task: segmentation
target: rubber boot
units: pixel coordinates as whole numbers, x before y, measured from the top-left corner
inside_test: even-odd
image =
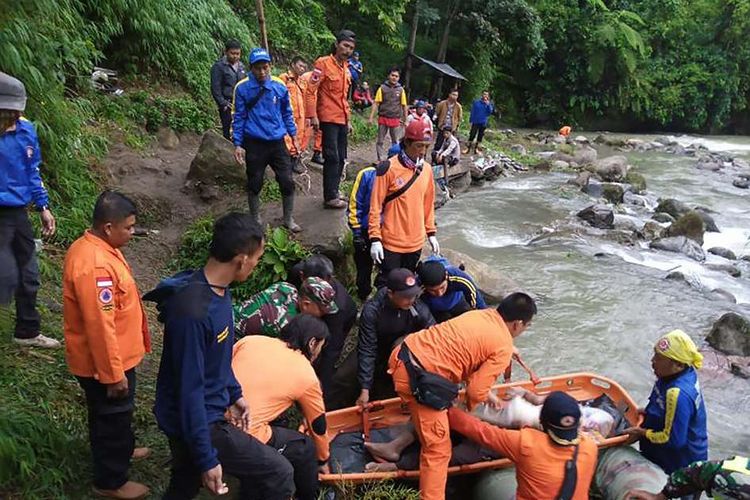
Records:
[[[299,232],[303,229],[297,224],[296,224],[292,216],[294,203],[294,195],[290,195],[282,198],[283,220],[283,224],[286,228],[295,233]]]
[[[253,194],[255,193],[248,192],[248,196],[249,212],[251,216],[258,224],[262,226],[262,222],[260,218],[260,200],[259,195]]]
[[[471,154],[472,149],[474,144],[474,142],[469,142],[466,148],[463,152],[463,154]]]
[[[474,147],[474,153],[477,154],[483,152],[483,148],[481,146],[481,142],[477,142]]]

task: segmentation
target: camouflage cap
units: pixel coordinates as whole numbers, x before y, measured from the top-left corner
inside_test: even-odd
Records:
[[[300,295],[307,298],[321,307],[325,314],[334,314],[338,312],[338,307],[335,301],[335,292],[332,286],[326,281],[317,277],[309,277],[305,279],[300,288]]]

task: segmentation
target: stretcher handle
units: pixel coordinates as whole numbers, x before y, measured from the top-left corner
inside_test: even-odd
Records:
[[[531,381],[535,386],[542,381],[529,366],[525,362],[518,353],[514,353],[513,358],[528,374]]]

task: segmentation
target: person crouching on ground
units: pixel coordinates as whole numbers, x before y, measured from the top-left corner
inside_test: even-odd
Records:
[[[298,232],[302,229],[293,221],[294,193],[295,187],[292,177],[292,161],[284,139],[290,136],[293,150],[300,151],[296,136],[297,132],[287,87],[280,79],[271,76],[271,59],[266,49],[256,48],[251,51],[249,59],[251,74],[237,84],[234,90],[234,111],[232,128],[236,162],[246,165],[249,212],[260,225],[260,193],[263,185],[266,166],[270,165],[276,176],[282,197],[283,225],[293,232]]]
[[[702,356],[689,336],[681,330],[675,330],[660,338],[655,345],[652,360],[652,367],[657,379],[646,406],[644,420],[641,427],[631,427],[623,432],[638,440],[641,453],[669,474],[696,461],[707,460],[708,454],[707,423],[705,404],[700,387],[696,370],[702,366]]]
[[[248,433],[277,453],[273,461],[283,470],[290,463],[294,470],[295,497],[300,500],[316,500],[318,496],[318,471],[328,473],[329,445],[323,397],[320,384],[312,365],[320,354],[329,336],[328,327],[319,319],[305,313],[293,318],[282,330],[278,339],[259,335],[249,336],[238,341],[233,350],[232,368],[247,399],[250,410],[250,425]],[[294,404],[298,404],[311,432],[312,438],[292,429],[275,425],[272,423]]]
[[[454,166],[460,162],[460,145],[458,139],[453,133],[452,127],[444,127],[441,132],[443,139],[442,145],[440,149],[433,152],[433,162],[434,175],[440,187],[444,189],[447,185],[448,173],[448,167]]]
[[[520,500],[550,500],[554,499],[585,500],[589,499],[589,489],[597,463],[598,449],[593,439],[579,432],[581,412],[578,402],[568,394],[556,391],[547,396],[541,409],[540,420],[543,430],[527,427],[519,430],[503,429],[485,422],[456,408],[449,408],[448,417],[451,429],[485,447],[495,451],[508,458],[515,464],[518,487],[515,499]]]
[[[473,280],[467,273],[452,265],[447,266],[438,260],[428,260],[419,263],[417,270],[417,274],[424,291],[421,298],[429,308],[437,322],[446,321],[470,310],[487,308],[483,297]]]

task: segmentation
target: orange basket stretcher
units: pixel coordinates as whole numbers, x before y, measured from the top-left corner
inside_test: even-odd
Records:
[[[533,376],[531,380],[500,384],[492,387],[501,398],[510,387],[521,387],[541,395],[556,391],[564,391],[579,401],[588,401],[604,395],[608,396],[629,421],[635,425],[640,424],[642,418],[634,401],[624,388],[611,379],[592,373],[574,373],[540,378]],[[407,406],[397,397],[385,400],[369,403],[365,409],[356,406],[328,412],[326,416],[329,436],[333,439],[340,433],[361,432],[367,437],[372,429],[378,429],[407,423],[410,418]],[[341,482],[360,483],[393,479],[419,479],[420,470],[398,470],[385,472],[340,473],[320,474],[320,480],[324,483],[331,484]],[[512,462],[505,458],[449,467],[448,475],[476,473],[486,470],[501,469],[513,466]],[[617,436],[607,438],[598,443],[600,449],[624,444],[628,436]],[[461,391],[458,399],[463,399],[465,393]]]

